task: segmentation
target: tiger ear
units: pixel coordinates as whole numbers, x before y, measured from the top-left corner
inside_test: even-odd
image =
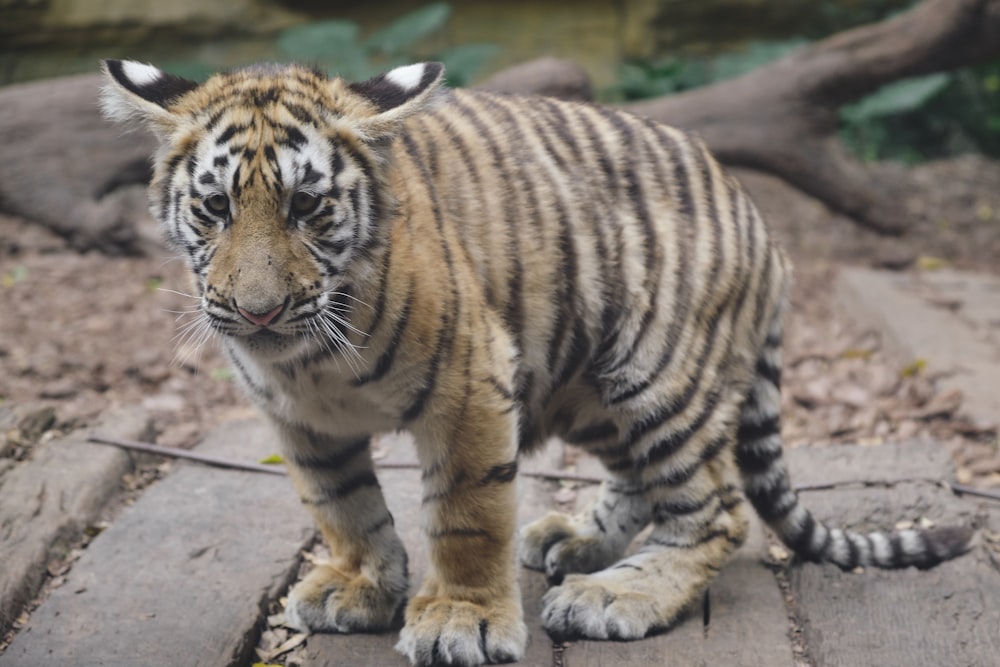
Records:
[[[119,122],[142,121],[161,137],[176,125],[176,117],[171,110],[172,104],[180,97],[197,87],[198,83],[164,72],[153,66],[137,62],[108,59],[101,62],[106,81],[101,91],[101,107],[106,118]]]
[[[374,105],[378,111],[376,115],[352,119],[361,138],[367,141],[378,142],[394,137],[402,123],[410,117],[432,107],[444,91],[441,86],[445,69],[443,63],[429,62],[399,67],[363,82],[349,84],[348,88]]]

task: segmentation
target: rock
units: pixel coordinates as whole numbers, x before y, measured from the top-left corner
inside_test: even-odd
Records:
[[[3,87],[0,91],[0,143],[4,148],[4,159],[0,161],[0,198],[2,209],[42,223],[65,238],[78,250],[97,249],[110,254],[137,254],[151,250],[133,222],[147,215],[145,201],[140,204],[133,198],[121,199],[113,193],[117,186],[144,181],[155,142],[149,133],[136,133],[125,138],[121,129],[101,118],[97,102],[100,75],[95,74]]]

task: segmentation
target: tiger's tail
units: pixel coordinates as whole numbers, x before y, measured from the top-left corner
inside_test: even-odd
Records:
[[[785,544],[803,559],[815,562],[831,562],[845,570],[868,566],[891,569],[908,567],[929,568],[960,555],[969,549],[974,531],[969,527],[951,526],[883,532],[861,533],[830,527],[815,518],[801,502],[791,484],[782,449],[780,433],[780,405],[781,345],[783,329],[783,309],[779,307],[772,317],[767,336],[757,361],[755,375],[740,415],[736,453],[745,493],[758,513]]]

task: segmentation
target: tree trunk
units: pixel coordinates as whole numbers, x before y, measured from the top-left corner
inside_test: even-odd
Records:
[[[847,154],[836,136],[839,120],[838,109],[892,81],[966,65],[1000,54],[1000,0],[927,0],[909,12],[885,21],[849,30],[813,44],[739,78],[679,94],[626,105],[631,112],[698,132],[722,162],[772,173],[867,227],[889,234],[901,233],[907,226],[906,214],[862,162]]]

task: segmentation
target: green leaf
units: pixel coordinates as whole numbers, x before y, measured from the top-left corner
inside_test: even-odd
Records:
[[[280,455],[274,454],[258,460],[260,464],[269,464],[267,465],[276,464],[282,464],[284,463],[283,459]]]
[[[348,21],[322,21],[287,28],[280,33],[277,40],[277,46],[284,55],[293,59],[307,61],[324,61],[328,62],[349,61],[363,56],[358,41],[359,28],[355,23]]]
[[[224,367],[212,369],[210,373],[210,377],[214,380],[229,380],[234,377],[233,373],[231,369]]]
[[[951,73],[937,73],[925,76],[911,78],[889,84],[856,103],[842,108],[841,115],[846,121],[855,123],[895,115],[920,109],[937,94],[947,87],[951,80]]]
[[[712,74],[711,78],[713,82],[721,81],[738,77],[764,65],[777,60],[807,44],[808,40],[797,38],[787,40],[759,42],[752,43],[745,50],[720,55],[713,59],[711,66]]]
[[[446,3],[434,3],[404,15],[371,35],[364,41],[363,48],[369,51],[376,51],[388,56],[400,54],[444,27],[451,13],[451,7]]]
[[[437,59],[445,64],[447,80],[450,86],[458,87],[467,85],[480,69],[498,53],[500,47],[490,44],[466,44],[456,46],[436,54]]]

